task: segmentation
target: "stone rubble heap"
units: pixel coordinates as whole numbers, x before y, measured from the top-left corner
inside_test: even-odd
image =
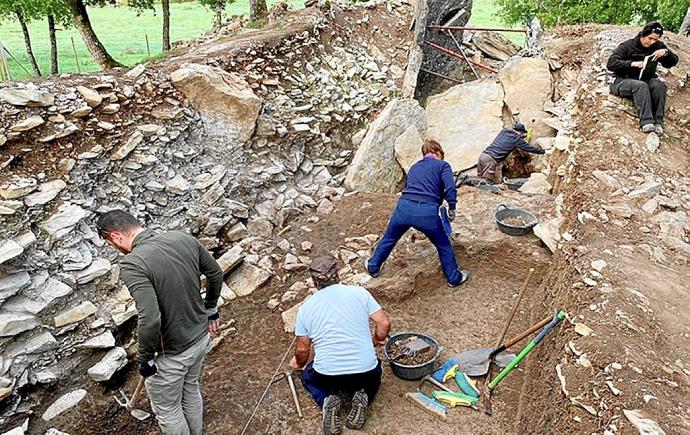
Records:
[[[340,32],[321,17],[310,34],[289,35],[276,52],[252,51],[225,69],[210,65],[183,64],[169,75],[158,69],[140,65],[123,75],[78,76],[35,84],[26,83],[0,89],[0,148],[7,157],[0,183],[0,317],[0,400],[5,406],[0,419],[30,410],[34,404],[21,401],[26,385],[60,384],[63,379],[87,375],[96,382],[107,381],[133,357],[135,340],[120,341],[132,327],[136,311],[132,298],[119,279],[118,255],[96,234],[94,222],[100,214],[117,208],[133,212],[149,229],[190,231],[209,249],[223,254],[218,260],[227,276],[219,304],[250,294],[275,275],[305,268],[310,244],[280,250],[272,240],[294,217],[310,211],[330,212],[334,202],[345,193],[343,169],[352,156],[352,132],[358,130],[395,95],[402,70],[382,54],[348,44],[345,29]],[[82,389],[69,393],[79,400],[58,399],[44,418],[83,399]],[[321,36],[325,32],[333,37],[325,50]],[[203,81],[208,99],[195,91]],[[209,64],[223,65],[228,59],[209,59]],[[405,3],[399,2],[391,8],[397,15]],[[248,105],[259,110],[235,110]],[[214,105],[221,108],[214,113],[207,109]]]

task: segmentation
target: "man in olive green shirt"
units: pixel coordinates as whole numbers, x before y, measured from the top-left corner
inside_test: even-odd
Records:
[[[217,333],[219,329],[219,315],[216,307],[223,280],[223,272],[209,252],[191,235],[178,231],[159,233],[144,229],[134,216],[124,211],[116,210],[103,214],[97,224],[100,235],[111,245],[126,255],[120,264],[122,278],[135,301],[138,313],[138,342],[137,363],[140,374],[144,377],[149,398],[162,432],[166,435],[197,435],[202,433],[203,419],[203,406],[198,382],[204,359],[210,348],[209,332]],[[208,284],[205,300],[201,298],[200,279],[201,274],[206,276]]]

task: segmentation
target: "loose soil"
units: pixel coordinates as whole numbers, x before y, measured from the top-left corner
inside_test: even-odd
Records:
[[[436,355],[438,349],[434,346],[429,345],[424,349],[418,352],[411,352],[407,346],[411,343],[421,338],[417,336],[410,336],[410,337],[396,341],[391,346],[390,352],[392,361],[397,364],[407,366],[412,366],[427,363]]]
[[[512,217],[501,220],[501,224],[502,223],[509,226],[518,227],[523,227],[529,224],[529,223],[525,218],[518,216],[514,216],[516,217]]]

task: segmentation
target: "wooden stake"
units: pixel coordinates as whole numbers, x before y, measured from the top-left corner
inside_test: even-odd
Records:
[[[425,40],[425,43],[433,48],[446,54],[452,57],[454,57],[460,60],[465,60],[461,55],[453,51],[446,48],[430,42]],[[475,66],[492,73],[498,73],[498,71],[494,68],[469,59],[467,59],[468,62]]]
[[[432,71],[427,69],[421,68],[420,67],[420,71],[423,71],[429,74],[440,77],[458,84],[462,84],[463,82],[443,74]]]
[[[462,31],[466,30],[473,31],[484,31],[507,32],[512,32],[527,33],[527,29],[516,29],[494,28],[466,27],[467,26],[450,26],[432,25],[428,25],[427,28],[434,30],[445,30]]]
[[[81,74],[81,71],[78,57],[75,44],[74,39],[73,37],[70,37],[73,51],[74,58],[77,70],[78,73]]]
[[[149,60],[151,57],[150,47],[148,35],[146,33],[145,36],[146,46],[147,50],[148,58]]]
[[[12,60],[14,60],[29,76],[33,76],[34,74],[27,69],[6,47],[2,46],[2,51],[8,54]],[[6,60],[5,58],[5,63],[7,70],[7,74],[9,78],[10,81],[12,79],[11,78],[8,65]]]
[[[4,51],[4,47],[0,42],[0,80],[4,81],[8,81],[10,80],[9,75],[9,71]]]

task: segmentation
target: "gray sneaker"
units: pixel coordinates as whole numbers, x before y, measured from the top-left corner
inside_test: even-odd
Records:
[[[460,270],[461,278],[460,282],[456,284],[452,284],[449,282],[447,283],[449,287],[454,288],[459,286],[463,284],[469,280],[470,276],[470,272],[465,270]]]
[[[375,273],[372,273],[369,268],[369,262],[370,258],[366,258],[368,259],[365,259],[364,264],[366,272],[373,278],[377,278],[380,274],[383,268],[383,266],[382,265],[379,269],[379,272]]]
[[[663,126],[661,124],[657,124],[656,126],[655,124],[655,130],[654,130],[657,135],[662,135],[664,131]]]
[[[641,129],[643,133],[650,133],[655,131],[655,127],[656,128],[654,124],[646,124],[642,126]]]
[[[352,406],[346,420],[347,427],[356,430],[361,429],[365,423],[368,404],[368,397],[364,389],[362,389],[354,393],[352,400]]]
[[[342,404],[342,399],[337,395],[328,395],[324,401],[323,406],[323,430],[325,435],[337,435],[341,433],[343,428],[339,416],[340,409]]]

